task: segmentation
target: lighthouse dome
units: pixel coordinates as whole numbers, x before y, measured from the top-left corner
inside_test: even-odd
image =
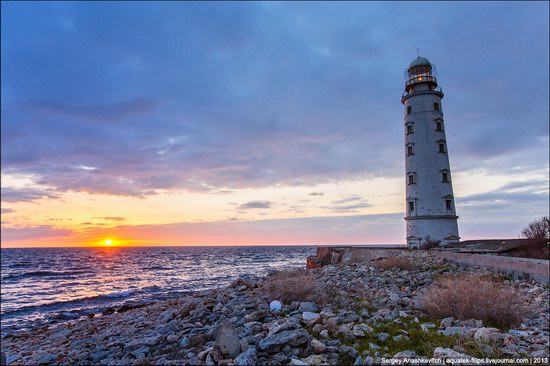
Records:
[[[409,68],[410,68],[418,66],[431,66],[431,64],[429,60],[427,58],[418,56],[417,58],[410,63]]]

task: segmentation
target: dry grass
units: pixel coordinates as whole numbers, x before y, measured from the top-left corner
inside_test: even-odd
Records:
[[[430,316],[438,318],[451,317],[464,320],[473,319],[479,319],[485,323],[508,327],[520,324],[523,317],[528,316],[531,311],[515,288],[493,279],[468,276],[456,276],[454,277],[446,277],[439,280],[430,287],[422,300],[423,310]]]
[[[412,270],[417,268],[416,266],[410,259],[402,257],[392,257],[390,258],[384,259],[376,261],[373,264],[374,267],[384,270],[388,270],[394,268],[398,268],[402,270]]]
[[[314,278],[305,270],[297,270],[293,271],[277,272],[269,277],[265,282],[263,286],[273,299],[277,299],[287,304],[293,301],[315,301],[317,294],[317,284]]]
[[[294,301],[310,301],[319,305],[328,304],[335,308],[348,308],[350,304],[356,305],[365,300],[365,295],[360,290],[360,285],[351,282],[348,287],[339,286],[333,283],[325,283],[316,280],[311,272],[306,270],[296,270],[292,271],[287,271],[277,272],[267,278],[263,285],[264,291],[268,293],[271,299],[276,299],[281,301],[285,304],[289,304]]]

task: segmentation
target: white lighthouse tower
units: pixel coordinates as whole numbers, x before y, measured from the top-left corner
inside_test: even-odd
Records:
[[[401,100],[404,106],[406,170],[406,211],[407,243],[410,248],[418,248],[429,239],[439,241],[443,245],[459,241],[457,221],[453,192],[444,121],[441,101],[444,95],[437,83],[435,66],[430,63],[426,58],[420,56],[411,62],[405,73],[406,80],[404,93]]]

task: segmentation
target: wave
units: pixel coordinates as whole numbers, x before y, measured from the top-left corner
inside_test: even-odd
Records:
[[[8,275],[2,278],[4,280],[12,280],[25,278],[42,277],[46,277],[50,276],[55,277],[67,276],[71,276],[91,273],[88,271],[33,271],[19,274],[14,274]]]
[[[1,315],[4,317],[9,314],[11,315],[24,312],[30,312],[38,310],[44,310],[49,309],[51,312],[51,308],[64,307],[72,304],[77,305],[75,304],[83,303],[89,305],[90,302],[95,303],[101,303],[111,301],[116,298],[125,298],[131,296],[135,292],[128,290],[126,291],[119,291],[102,294],[100,294],[93,296],[83,297],[69,300],[59,301],[55,301],[38,305],[31,305],[25,306],[15,309],[11,311],[7,311]]]
[[[166,270],[170,270],[174,269],[171,267],[157,266],[154,266],[146,268],[146,270],[159,270],[163,271]]]

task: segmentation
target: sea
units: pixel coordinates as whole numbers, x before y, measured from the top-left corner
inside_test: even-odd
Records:
[[[247,275],[263,276],[271,271],[294,268],[305,268],[307,256],[315,254],[316,246],[251,246],[229,247],[109,247],[73,248],[1,248],[1,273],[0,322],[2,336],[20,331],[94,314],[99,314],[106,309],[127,305],[132,306],[187,295],[191,293],[226,286],[240,276]]]

